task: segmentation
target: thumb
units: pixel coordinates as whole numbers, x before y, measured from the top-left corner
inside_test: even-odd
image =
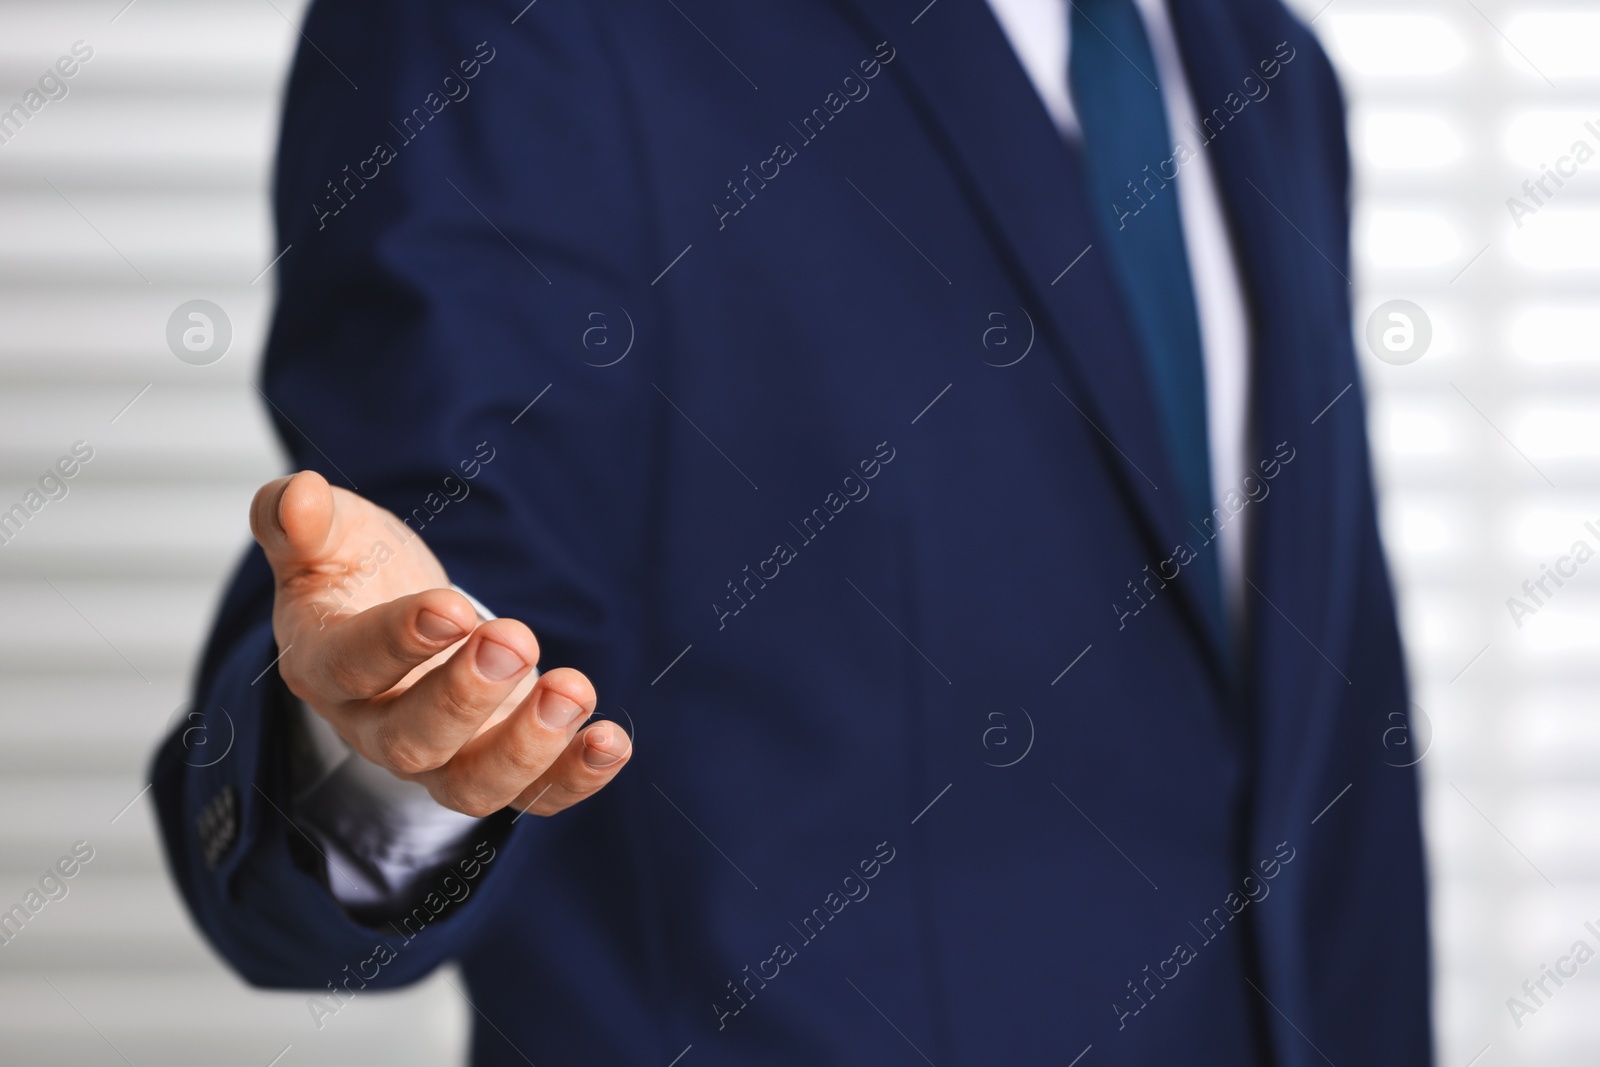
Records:
[[[283,568],[316,562],[327,554],[335,515],[335,502],[332,488],[323,476],[314,471],[302,471],[296,474],[269,482],[256,493],[251,505],[250,522],[253,535],[261,545],[274,571],[281,577]]]

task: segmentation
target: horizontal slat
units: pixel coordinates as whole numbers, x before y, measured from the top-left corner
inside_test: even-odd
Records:
[[[253,390],[220,384],[216,387],[158,385],[141,394],[142,386],[94,385],[74,388],[10,386],[0,393],[0,462],[6,475],[17,480],[36,478],[82,439],[96,452],[79,473],[80,489],[87,489],[98,479],[136,477],[144,473],[204,478],[220,475],[249,479],[272,476],[272,436],[263,401]],[[39,511],[39,522],[44,526],[54,503]],[[58,501],[63,511],[73,500]]]
[[[155,744],[188,700],[190,679],[187,671],[146,671],[151,684],[131,684],[126,667],[118,661],[115,672],[94,674],[80,669],[55,675],[30,674],[8,669],[0,694],[0,775],[44,774],[64,780],[81,776],[113,776],[130,782],[142,775]]]
[[[48,973],[0,976],[0,1033],[6,1033],[5,1053],[12,1063],[53,1064],[120,1063],[119,1056],[140,1064],[264,1067],[288,1045],[293,1049],[281,1062],[302,1065],[437,1065],[458,1062],[470,1008],[448,983],[460,984],[460,977],[443,974],[416,989],[395,993],[363,992],[318,1028],[303,993],[258,991],[221,972],[210,975],[170,975],[155,971],[133,984],[118,974],[104,977]]]
[[[0,945],[0,964],[9,975],[31,972],[57,975],[74,972],[90,977],[110,971],[137,972],[141,967],[195,977],[203,976],[214,958],[196,936],[191,921],[172,892],[164,870],[131,876],[107,870],[99,853],[87,864],[79,864],[71,878],[62,878],[52,865],[69,855],[71,843],[64,842],[58,854],[40,856],[36,870],[9,872],[0,877],[0,918],[34,892],[44,903],[19,928],[15,917],[6,929],[10,939]]]
[[[83,0],[55,3],[44,0],[13,0],[6,5],[6,34],[0,38],[0,90],[6,99],[19,93],[80,39],[94,49],[94,55],[74,77],[75,87],[94,84],[188,89],[192,92],[222,86],[252,91],[263,104],[280,78],[298,38],[296,27],[305,6],[304,0],[274,0],[270,3],[220,4],[189,0],[87,2]]]
[[[248,388],[253,379],[259,350],[265,339],[273,294],[270,275],[251,287],[246,282],[232,287],[149,285],[140,281],[8,286],[0,294],[0,378],[8,393],[15,387],[32,385],[83,387],[88,381],[103,389],[120,383],[126,390],[124,401],[145,384]],[[178,359],[166,345],[166,326],[178,306],[200,297],[213,301],[226,313],[234,335],[229,350],[219,361],[206,366],[193,366]],[[93,307],[94,315],[83,314],[85,307]]]
[[[88,576],[135,578],[150,576],[175,577],[211,582],[216,574],[232,566],[250,542],[247,510],[258,484],[255,480],[167,484],[145,484],[104,480],[79,484],[73,479],[64,498],[52,501],[0,550],[0,581],[45,575],[58,582]],[[0,479],[0,506],[13,503],[38,484]]]
[[[83,276],[170,284],[176,281],[245,286],[281,251],[273,248],[269,215],[260,197],[238,192],[104,190],[57,182],[55,190],[41,182],[37,189],[13,189],[0,202],[0,274],[24,280],[53,276]]]
[[[66,98],[50,103],[0,147],[6,165],[0,177],[16,193],[45,188],[46,179],[64,188],[135,189],[220,187],[258,199],[265,191],[263,181],[278,132],[254,93],[221,94],[198,100],[191,94],[134,94],[122,89],[111,93],[95,88],[73,89]],[[0,108],[10,102],[0,96]]]
[[[13,579],[0,581],[0,599],[9,609],[0,615],[0,662],[8,669],[83,669],[116,672],[120,663],[130,686],[153,684],[152,670],[173,670],[194,662],[219,595],[215,581],[56,581],[43,574],[35,580]]]

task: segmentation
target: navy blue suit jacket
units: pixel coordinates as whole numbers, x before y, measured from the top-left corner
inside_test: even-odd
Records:
[[[262,385],[293,461],[384,504],[420,531],[460,585],[537,632],[547,664],[581,668],[636,739],[636,759],[603,794],[551,820],[503,818],[403,916],[346,916],[291,815],[267,568],[253,551],[228,592],[200,674],[196,719],[161,750],[153,772],[171,868],[199,925],[228,962],[254,984],[309,989],[308,1029],[357,997],[458,959],[474,1003],[474,1063],[661,1064],[770,1064],[1066,1064],[1092,1045],[1084,1064],[1425,1064],[1430,1057],[1424,888],[1415,775],[1396,754],[1408,704],[1393,603],[1379,544],[1350,319],[1347,154],[1341,98],[1325,55],[1276,0],[1179,0],[1172,12],[1205,130],[1174,133],[1211,154],[1246,283],[1254,340],[1249,546],[1243,640],[1214,632],[1181,570],[1222,519],[1182,514],[1124,305],[1112,283],[1073,151],[1059,135],[982,1],[824,0],[812,3],[318,0],[290,81],[276,186],[282,285]]]

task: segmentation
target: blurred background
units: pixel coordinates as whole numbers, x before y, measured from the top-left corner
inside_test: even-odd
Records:
[[[63,855],[93,856],[0,951],[0,1064],[437,1065],[462,1062],[468,1007],[441,977],[401,994],[366,994],[317,1031],[302,995],[253,992],[222,967],[194,932],[162,868],[143,774],[155,739],[177,718],[221,580],[248,538],[245,508],[256,486],[283,466],[252,384],[272,301],[274,248],[266,195],[279,96],[304,4],[291,0],[0,0],[0,513],[18,501],[80,441],[93,456],[0,552],[0,912],[19,902]],[[1399,587],[1419,722],[1394,760],[1421,759],[1432,882],[1441,1065],[1593,1065],[1600,1042],[1600,962],[1586,967],[1518,1027],[1507,1001],[1600,922],[1600,561],[1533,601],[1521,590],[1581,540],[1600,551],[1600,164],[1600,6],[1539,0],[1292,0],[1332,53],[1348,92],[1357,178],[1355,335],[1389,301],[1409,300],[1414,347],[1381,360],[1361,342],[1389,554]],[[232,334],[224,357],[198,366],[175,359],[166,339],[173,312],[193,299],[216,304]],[[75,72],[15,131],[3,115],[66,56]],[[1534,610],[1514,619],[1508,597]]]

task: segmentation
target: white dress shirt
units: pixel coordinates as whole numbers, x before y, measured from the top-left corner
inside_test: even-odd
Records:
[[[322,840],[328,856],[330,890],[346,905],[380,904],[401,894],[415,877],[452,857],[480,821],[438,806],[422,786],[396,778],[352,752],[322,719],[300,704],[296,809]],[[1230,490],[1238,491],[1249,464],[1244,455],[1247,427],[1250,333],[1241,279],[1216,182],[1203,146],[1179,171],[1176,186],[1199,323],[1203,354],[1213,499],[1220,500]],[[1067,79],[1071,26],[1069,0],[987,0],[990,7],[1058,130],[1071,141],[1082,138]],[[1164,0],[1136,0],[1150,40],[1170,130],[1189,129],[1198,119]],[[1222,524],[1215,540],[1224,598],[1231,618],[1238,619],[1243,581],[1244,521]],[[494,616],[478,604],[484,619]]]

